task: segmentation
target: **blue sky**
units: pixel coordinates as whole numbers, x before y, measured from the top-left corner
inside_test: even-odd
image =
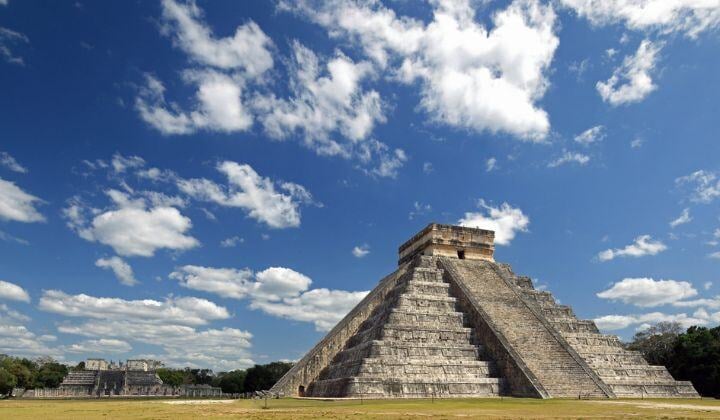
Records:
[[[180,2],[43,2],[0,1],[0,352],[29,356],[48,355],[70,362],[97,355],[109,358],[158,357],[175,366],[193,365],[225,370],[281,359],[296,360],[397,264],[397,246],[431,221],[493,228],[497,233],[496,260],[508,263],[606,331],[628,339],[638,329],[663,319],[708,326],[720,323],[720,175],[717,121],[720,110],[720,4],[691,2],[559,0],[390,2]]]

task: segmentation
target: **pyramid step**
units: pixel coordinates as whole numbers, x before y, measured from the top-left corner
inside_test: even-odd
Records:
[[[435,268],[424,268],[418,267],[413,270],[411,278],[414,281],[418,281],[440,283],[444,282],[443,277],[443,271],[439,269]]]
[[[346,349],[340,352],[336,357],[334,363],[340,363],[353,360],[358,360],[367,357],[376,358],[376,357],[405,359],[418,357],[427,359],[434,358],[441,358],[447,360],[459,359],[472,360],[476,360],[483,352],[482,346],[477,346],[470,344],[453,344],[443,343],[439,344],[429,343],[418,343],[399,341],[390,341],[372,340]]]
[[[463,327],[464,315],[459,312],[427,312],[415,310],[406,311],[402,309],[393,309],[388,316],[387,325],[412,325],[421,328],[450,327]]]
[[[429,282],[423,281],[409,280],[406,284],[405,292],[411,294],[417,294],[439,296],[449,296],[449,283],[441,282]]]
[[[462,380],[455,382],[450,381],[414,380],[408,380],[404,378],[342,378],[330,380],[321,380],[314,383],[309,387],[308,394],[329,397],[339,396],[373,398],[420,398],[443,397],[479,397],[498,396],[504,385],[504,380],[497,378],[482,378]]]

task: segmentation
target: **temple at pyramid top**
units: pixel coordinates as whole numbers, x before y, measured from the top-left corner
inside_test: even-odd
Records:
[[[493,261],[494,247],[494,231],[467,227],[431,223],[399,247],[399,266],[410,261],[418,255],[437,256],[474,260],[488,260]]]

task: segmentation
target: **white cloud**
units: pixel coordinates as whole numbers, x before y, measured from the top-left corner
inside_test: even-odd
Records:
[[[428,214],[432,210],[432,206],[429,204],[423,204],[415,201],[413,205],[413,210],[409,214],[409,220],[412,220],[419,216],[424,216]]]
[[[711,309],[720,309],[720,295],[713,298],[701,298],[692,300],[682,301],[677,301],[672,303],[673,306],[678,307],[705,307]],[[706,287],[709,282],[704,284]],[[708,290],[707,286],[704,290]]]
[[[220,246],[224,248],[228,248],[235,247],[239,244],[244,243],[244,238],[237,236],[232,236],[234,237],[229,237],[225,239],[220,242]]]
[[[0,299],[5,299],[9,300],[20,301],[30,303],[30,297],[26,290],[16,284],[1,280],[0,281]]]
[[[316,54],[298,42],[293,42],[294,60],[291,67],[290,98],[284,99],[271,95],[256,95],[252,102],[266,133],[272,138],[284,139],[296,133],[302,135],[304,144],[319,154],[359,159],[364,165],[378,160],[378,167],[367,172],[375,175],[394,177],[397,169],[407,160],[404,151],[397,149],[390,151],[388,146],[370,137],[375,126],[385,121],[382,102],[377,90],[363,90],[363,83],[375,74],[369,62],[355,62],[339,52],[323,66]],[[338,141],[336,133],[346,140]]]
[[[159,249],[186,250],[198,246],[199,242],[194,238],[185,234],[192,226],[191,220],[183,215],[174,207],[164,206],[149,207],[145,199],[135,198],[116,190],[107,190],[106,193],[115,205],[108,210],[88,209],[77,203],[72,203],[63,211],[69,226],[76,231],[81,238],[111,246],[120,256],[136,256],[151,257]],[[85,215],[89,212],[94,214],[92,220],[88,222]]]
[[[24,66],[25,63],[23,58],[17,55],[11,50],[11,46],[18,44],[29,44],[29,39],[23,34],[4,27],[0,27],[0,56],[5,62],[21,66]]]
[[[657,88],[652,79],[651,73],[655,70],[657,59],[662,45],[647,40],[643,40],[634,55],[625,57],[621,66],[615,69],[611,77],[605,82],[601,81],[597,82],[596,87],[603,100],[614,106],[637,102],[641,101]]]
[[[370,249],[369,245],[365,244],[356,246],[352,249],[352,255],[357,258],[362,258],[369,254],[370,253]]]
[[[187,367],[211,368],[218,372],[250,367],[254,364],[247,350],[251,347],[252,333],[234,328],[209,329],[199,330],[190,326],[164,323],[158,324],[144,324],[122,320],[107,321],[103,320],[89,320],[78,324],[62,324],[57,328],[60,332],[90,337],[110,337],[129,342],[139,342],[161,347],[163,352],[159,354],[135,355],[133,357],[158,359],[164,361],[167,365],[177,367]]]
[[[367,295],[368,291],[356,292],[351,292],[339,290],[330,290],[322,288],[307,291],[296,297],[285,298],[279,301],[254,300],[249,307],[259,309],[266,313],[276,316],[293,320],[314,323],[317,331],[328,331]]]
[[[218,72],[209,71],[188,71],[184,73],[185,81],[195,83],[198,87],[196,93],[197,104],[195,109],[189,112],[183,111],[175,104],[167,102],[164,95],[165,88],[161,81],[149,74],[145,74],[146,84],[140,90],[135,103],[137,109],[142,119],[163,134],[189,134],[201,129],[229,133],[248,130],[251,126],[253,119],[251,114],[242,101],[242,92],[245,82],[241,79],[228,76]]]
[[[0,152],[0,166],[4,167],[14,172],[21,173],[26,173],[29,171],[19,163],[17,161],[15,158],[6,152]]]
[[[680,225],[688,223],[694,219],[690,216],[690,212],[688,207],[682,210],[682,214],[672,221],[670,223],[671,228],[674,228]]]
[[[254,21],[250,21],[238,27],[233,37],[221,38],[215,38],[211,30],[202,20],[202,13],[193,0],[180,4],[172,0],[163,0],[163,18],[167,26],[165,30],[173,39],[174,44],[185,52],[194,60],[201,64],[228,70],[240,70],[249,77],[257,77],[273,67],[273,60],[271,51],[273,43]]]
[[[493,207],[480,200],[478,205],[487,212],[466,212],[463,218],[458,221],[459,225],[490,230],[495,231],[495,243],[499,245],[509,245],[514,238],[517,232],[526,232],[530,222],[528,217],[524,214],[520,208],[513,208],[508,203],[504,203],[499,207]]]
[[[361,46],[366,54],[381,68],[398,63],[395,72],[398,80],[409,85],[419,80],[422,98],[420,106],[438,122],[478,131],[507,132],[524,139],[539,140],[545,137],[549,130],[549,122],[546,112],[536,106],[536,101],[542,97],[548,85],[546,74],[559,42],[554,32],[556,17],[551,5],[544,5],[532,0],[516,0],[508,8],[495,12],[491,18],[494,26],[490,31],[476,20],[472,2],[438,1],[434,3],[433,20],[427,24],[406,16],[400,17],[392,10],[377,3],[365,3],[349,1],[333,1],[316,10],[305,2],[280,4],[282,8],[296,11],[327,28],[330,36],[347,38]]]
[[[651,278],[627,278],[615,283],[607,290],[597,293],[598,297],[615,301],[620,301],[626,304],[632,304],[641,307],[651,307],[674,303],[697,295],[697,292],[690,283],[684,281],[666,280],[655,280]]]
[[[593,320],[601,330],[617,330],[626,328],[633,325],[652,324],[660,322],[679,322],[684,329],[695,325],[704,325],[708,323],[708,319],[700,318],[682,313],[678,314],[667,314],[659,312],[634,315],[609,315],[598,317]]]
[[[574,137],[574,141],[583,145],[589,145],[598,142],[602,141],[605,137],[605,127],[601,125],[597,125],[586,130],[579,134]]]
[[[651,235],[642,235],[635,238],[634,243],[622,248],[604,250],[597,255],[599,261],[609,261],[615,258],[622,257],[636,257],[634,258],[650,255],[655,255],[667,249],[667,246],[659,240],[652,240]]]
[[[588,19],[593,25],[604,25],[620,23],[624,23],[629,29],[643,31],[656,31],[664,33],[682,32],[692,38],[696,38],[700,33],[714,29],[720,26],[720,7],[716,0],[561,0],[562,4],[575,10],[579,15]]]
[[[140,282],[135,278],[132,267],[122,259],[116,256],[109,258],[100,258],[95,263],[96,266],[104,269],[108,269],[112,270],[118,280],[124,285],[129,286],[134,286]]]
[[[497,169],[498,167],[497,163],[497,159],[495,157],[491,157],[486,160],[485,165],[486,172],[490,172]]]
[[[38,305],[41,310],[70,317],[80,317],[111,320],[116,320],[148,324],[173,324],[194,326],[207,324],[209,321],[226,319],[230,317],[228,310],[208,300],[192,297],[173,297],[160,301],[150,299],[138,300],[127,300],[119,298],[101,297],[95,297],[84,294],[70,295],[58,290],[45,290]]]
[[[708,257],[709,257],[713,259],[720,259],[720,251],[709,254]]]
[[[630,144],[631,148],[635,149],[639,148],[644,144],[644,140],[642,138],[638,137],[634,139],[630,142]]]
[[[63,356],[61,352],[54,348],[48,347],[46,342],[49,337],[45,336],[38,336],[29,330],[24,326],[11,323],[0,322],[0,353],[7,354],[19,357],[26,357],[49,356],[62,360]]]
[[[84,340],[84,341],[67,346],[63,348],[66,352],[73,353],[88,353],[101,355],[110,354],[116,354],[129,352],[133,347],[125,341],[116,339],[101,338],[101,339]]]
[[[302,186],[292,183],[279,183],[279,189],[286,193],[276,191],[276,183],[269,178],[262,178],[250,165],[226,161],[218,164],[217,169],[228,177],[228,184],[225,188],[207,179],[178,179],[177,184],[179,189],[195,199],[212,202],[223,206],[244,208],[249,216],[274,228],[281,228],[296,227],[300,225],[300,205],[313,203],[311,194]]]
[[[260,310],[271,315],[315,324],[316,329],[323,331],[329,330],[357,304],[368,292],[350,292],[339,290],[317,289],[309,290],[312,280],[306,276],[291,269],[280,267],[272,267],[254,274],[250,269],[216,268],[196,266],[182,266],[168,276],[180,282],[181,286],[216,294],[228,298],[250,300],[250,308]]]
[[[675,180],[676,185],[680,186],[689,184],[694,188],[690,196],[691,201],[702,203],[709,203],[720,196],[720,180],[715,172],[703,170],[698,170],[689,175],[680,177]]]
[[[0,220],[16,221],[25,223],[46,221],[45,219],[35,208],[36,203],[43,202],[39,198],[27,193],[18,187],[12,182],[4,180],[0,177]]]
[[[709,281],[707,283],[706,281],[703,285],[704,290],[710,290],[708,289],[712,288],[713,283]]]
[[[126,157],[116,152],[112,157],[111,161],[111,165],[113,169],[116,174],[123,173],[129,169],[137,169],[145,166],[145,160],[138,156],[132,156]]]
[[[422,168],[424,173],[427,174],[434,172],[434,168],[432,163],[430,162],[424,162]]]
[[[586,165],[590,161],[590,157],[584,154],[576,152],[571,152],[565,150],[561,156],[552,161],[548,163],[547,167],[554,168],[565,164],[572,163],[576,163],[582,166]]]

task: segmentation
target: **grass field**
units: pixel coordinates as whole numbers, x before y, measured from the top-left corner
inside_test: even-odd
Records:
[[[544,400],[507,398],[502,400],[497,399],[427,400],[322,400],[290,399],[268,400],[268,409],[263,408],[265,401],[261,400],[26,400],[0,401],[0,419],[125,419],[132,418],[155,419],[228,418],[239,417],[252,419],[271,418],[275,419],[316,418],[404,418],[427,417],[445,418],[464,417],[531,418],[720,418],[720,400]]]

